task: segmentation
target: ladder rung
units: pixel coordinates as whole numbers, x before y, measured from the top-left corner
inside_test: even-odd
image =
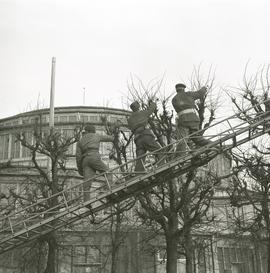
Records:
[[[139,192],[157,185],[164,179],[158,179],[156,178],[168,177],[173,178],[186,173],[193,168],[192,159],[199,157],[195,162],[199,166],[204,165],[216,155],[216,152],[209,151],[209,147],[200,148],[194,155],[190,154],[172,158],[165,156],[165,162],[159,166],[152,162],[153,158],[159,151],[155,151],[144,156],[151,160],[145,162],[142,157],[126,163],[109,171],[105,174],[95,176],[92,181],[96,180],[107,183],[108,190],[106,195],[92,199],[93,210],[83,212],[69,210],[77,206],[79,211],[79,205],[83,197],[83,192],[81,189],[86,180],[78,186],[74,186],[64,190],[56,195],[47,198],[20,210],[17,215],[27,215],[27,211],[34,211],[38,206],[56,198],[61,197],[59,203],[56,207],[64,205],[69,213],[62,213],[58,211],[51,211],[52,207],[41,213],[49,217],[38,222],[32,223],[33,217],[27,219],[31,224],[20,231],[16,233],[14,227],[18,228],[20,223],[16,222],[8,216],[2,220],[9,220],[11,233],[7,239],[2,239],[2,243],[5,247],[0,246],[0,252],[3,252],[20,244],[20,241],[28,241],[58,228],[62,226],[70,224],[84,217],[89,214],[98,212],[109,204],[120,202]],[[220,147],[220,154],[224,143],[224,147],[227,140],[233,143],[230,149],[236,147],[267,132],[270,132],[270,128],[266,125],[270,122],[270,116],[265,116],[261,120],[256,117],[256,119],[242,122],[234,127],[228,122],[230,126],[229,130],[225,130],[218,136],[222,137],[213,141],[215,145]],[[139,177],[133,177],[129,179],[129,173],[133,171],[135,163],[139,160],[145,168],[145,171],[137,173]],[[177,145],[177,142],[162,148],[168,150],[167,154],[172,153]],[[118,180],[110,184],[107,175],[111,173]],[[107,198],[114,195],[118,196],[111,201]],[[78,194],[78,197],[71,194],[73,192]],[[214,139],[217,136],[211,136],[210,140]],[[67,220],[63,217],[70,216]],[[2,234],[6,235],[2,229]],[[161,154],[165,151],[160,150]],[[122,183],[117,184],[117,181]],[[54,215],[48,214],[53,213]]]

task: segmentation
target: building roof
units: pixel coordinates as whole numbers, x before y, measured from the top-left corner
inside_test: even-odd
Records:
[[[114,108],[105,107],[89,106],[68,106],[64,107],[55,107],[54,112],[55,122],[59,125],[64,124],[64,125],[68,124],[89,123],[102,124],[100,117],[103,116],[110,116],[109,121],[113,122],[118,119],[122,121],[123,124],[126,124],[126,118],[131,112],[127,110]],[[0,120],[0,130],[12,129],[17,128],[23,126],[28,126],[35,123],[35,119],[38,118],[43,125],[49,123],[49,118],[50,108],[45,108],[43,109],[34,110],[7,117]]]
[[[92,106],[66,106],[62,107],[55,107],[54,109],[55,113],[75,113],[80,112],[97,113],[101,114],[102,113],[111,113],[123,115],[128,115],[132,112],[131,111],[117,108],[104,107]],[[20,113],[19,114],[4,118],[0,119],[0,123],[8,121],[12,119],[16,119],[21,117],[38,115],[43,114],[49,114],[50,109],[48,108],[44,108],[42,109],[33,110],[29,111]]]

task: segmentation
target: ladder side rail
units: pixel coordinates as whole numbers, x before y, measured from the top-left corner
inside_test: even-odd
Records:
[[[30,237],[30,235],[27,241],[28,242],[34,240],[54,230],[56,230],[67,225],[67,223],[63,221],[58,221],[53,228],[49,229],[40,229],[42,230],[38,231],[35,230],[39,227],[43,227],[39,224],[38,224],[31,229],[28,229],[24,231],[16,233],[13,236],[2,241],[0,241],[0,253],[3,253],[16,247],[23,245],[26,242],[23,240],[18,241],[25,233],[29,235],[30,231],[34,234]],[[68,223],[71,224],[81,219],[82,219],[81,215],[78,215],[68,219]],[[89,215],[89,213],[88,212],[85,216]],[[24,237],[26,241],[27,238],[28,237]],[[44,226],[47,223],[43,223]],[[5,248],[5,244],[7,245]]]
[[[61,191],[41,200],[39,200],[33,204],[27,206],[18,210],[17,211],[12,213],[7,216],[0,218],[0,222],[10,217],[18,215],[38,206],[42,206],[44,204],[46,205],[47,203],[46,202],[52,199],[60,196],[69,191],[82,187],[84,183],[86,183],[90,181],[95,181],[96,179],[104,177],[104,174],[107,175],[107,172],[99,174],[98,174],[91,178],[87,180],[79,182],[79,183]],[[114,167],[116,168],[111,169],[109,173],[113,172],[115,170],[119,170],[121,166]],[[135,159],[121,165],[126,165],[132,163],[136,161],[136,159]],[[58,206],[58,205],[54,207],[52,208],[57,208]],[[119,173],[122,173],[120,170]]]
[[[61,207],[59,206],[63,204],[58,204],[58,206],[50,208],[47,210],[40,213],[37,213],[38,217],[37,217],[34,215],[31,216],[21,221],[19,221],[13,225],[11,229],[12,233],[15,226],[18,227],[23,226],[26,230],[26,227],[28,231],[31,228],[28,226],[34,223],[30,221],[33,220],[39,220],[39,222],[45,221],[46,219],[50,218],[50,212],[52,214],[54,214],[52,219],[54,219],[58,218],[55,214],[58,212],[54,210],[57,207]],[[61,218],[64,215],[70,213],[68,212],[73,212],[85,206],[85,203],[91,204],[95,202],[98,199],[102,198],[104,196],[102,196],[98,198],[94,198],[94,202],[93,199],[88,202],[82,202],[78,204],[75,206],[69,206],[69,211],[65,212],[67,213],[60,213]],[[62,193],[64,197],[63,199],[63,203],[67,208],[67,203],[71,200],[67,200],[66,196],[63,191]],[[47,218],[43,218],[41,220],[39,216],[42,214],[45,214],[49,215]],[[10,231],[10,228],[8,227],[1,231],[1,233]],[[97,190],[93,188],[91,192],[95,192]],[[101,189],[105,186],[102,186],[98,189]],[[8,220],[10,218],[9,216]],[[28,222],[29,224],[29,225],[27,224]]]
[[[45,202],[53,198],[64,194],[64,192],[72,190],[72,188],[74,189],[80,187],[86,182],[90,181],[91,180],[96,180],[94,179],[100,177],[104,176],[104,174],[100,174],[86,181],[83,181],[73,186],[68,189],[66,189],[49,197],[35,203],[20,210],[15,212],[13,215],[16,215],[26,211],[30,209],[40,205]],[[141,158],[145,157],[145,155],[138,158],[122,165],[126,165],[132,161],[133,165],[136,160],[141,160]],[[112,174],[114,170],[119,170],[121,166],[118,166],[114,168],[111,170]],[[178,143],[183,140],[180,140],[167,146],[165,147],[171,146]],[[149,155],[158,153],[155,150],[153,153],[149,153]],[[55,209],[59,206],[57,206],[52,209]],[[209,147],[213,146],[215,145],[209,145]],[[242,129],[242,131],[245,131],[245,129]],[[164,149],[164,147],[160,148],[163,149]],[[11,214],[8,216],[12,216]],[[4,219],[0,219],[0,220],[0,221]],[[225,121],[228,122],[228,120]],[[255,125],[251,126],[254,127],[254,126]],[[221,122],[217,123],[218,124]],[[245,123],[244,121],[243,124]],[[261,123],[260,121],[259,123]],[[121,173],[120,171],[119,173]],[[7,215],[6,217],[8,217]],[[228,138],[229,140],[229,137]]]
[[[58,206],[51,208],[47,211],[41,212],[44,213],[45,213],[45,214],[49,212],[50,211],[54,210],[60,206],[59,204]],[[262,123],[262,121],[260,121],[255,124],[250,125],[253,127],[254,127],[258,126],[257,125]],[[245,128],[241,130],[241,132],[238,131],[238,135],[239,134],[246,131],[246,128]],[[36,217],[31,217],[27,219],[28,221]],[[230,138],[229,137],[229,136],[225,138],[225,140]],[[63,195],[64,193],[65,192],[61,192],[59,193]],[[31,207],[27,207],[30,208],[34,206],[34,205],[29,206]],[[52,198],[54,196],[47,198],[48,199]],[[45,201],[47,200],[42,200],[41,203]],[[22,222],[24,225],[25,223],[25,221]],[[21,224],[22,223],[20,222],[17,224]],[[10,217],[8,218],[9,220],[10,222]],[[76,188],[77,188],[77,186],[73,187]],[[212,144],[213,146],[215,145],[213,144]],[[208,146],[211,147],[211,145]],[[83,181],[82,184],[84,183]],[[54,212],[55,214],[55,211]]]
[[[255,123],[252,124],[240,129],[239,130],[225,136],[224,136],[218,140],[217,140],[212,143],[206,146],[211,147],[212,147],[216,145],[219,141],[224,142],[234,137],[239,136],[247,132],[249,132],[249,130],[254,128],[258,128],[259,125],[263,125],[269,121],[270,121],[270,116],[267,116],[269,117],[260,120]],[[269,132],[269,130],[265,128],[264,133]],[[248,138],[245,138],[245,142],[249,141],[248,140]],[[237,147],[239,144],[237,140],[237,142]],[[242,140],[241,143],[242,144],[243,144]],[[256,138],[255,136],[254,138]]]
[[[252,128],[253,127],[257,126],[257,124],[263,124],[266,122],[262,122],[260,121],[255,125],[253,124]],[[240,130],[243,132],[246,130],[244,129]],[[79,186],[77,185],[73,188],[77,188]],[[53,198],[53,196],[52,196],[47,199],[52,198]],[[33,205],[29,206],[31,207],[35,206]],[[45,201],[43,200],[42,200],[41,203]],[[81,184],[85,183],[83,182],[81,183],[79,184]],[[59,193],[62,194],[62,192]],[[255,135],[254,138],[256,137]],[[115,168],[118,169],[120,168]],[[24,209],[23,211],[25,211]],[[8,219],[10,219],[9,217]],[[239,135],[239,132],[238,133]]]
[[[44,198],[42,201],[38,201],[34,204],[30,205],[19,211],[17,213],[22,212],[29,208],[33,207],[37,204],[40,204],[49,199],[57,196],[62,194],[62,192],[66,190],[64,190],[60,192],[53,195],[49,197],[44,200]],[[215,126],[225,121],[226,122],[228,122],[228,119],[232,119],[238,117],[239,115],[239,113],[237,113],[228,118],[226,118],[208,127],[197,132],[196,133],[205,131],[205,130]],[[117,169],[120,169],[120,167],[126,165],[131,162],[135,163],[134,162],[137,160],[135,159],[128,162],[114,168],[110,171],[112,172]],[[253,109],[257,106],[256,105],[253,107],[251,107],[243,111],[240,111],[240,113],[243,113]],[[86,181],[87,182],[89,182],[89,181],[102,176],[104,174],[100,174]],[[85,182],[80,182],[82,183],[78,183],[78,185],[73,185],[75,186],[70,187],[70,189],[79,187],[80,186]],[[257,104],[258,105],[259,105],[268,101],[270,101],[270,100],[266,100],[261,103]],[[265,115],[267,113],[263,112],[261,115]],[[256,118],[260,117],[260,115],[258,115],[257,114]],[[157,153],[158,150],[154,152]],[[193,134],[189,135],[192,136]],[[176,143],[179,142],[178,140]],[[163,146],[161,149],[164,148]],[[173,144],[168,145],[169,146]],[[243,124],[245,123],[244,121]]]
[[[262,131],[259,133],[260,132],[255,133],[253,137],[255,138],[255,137],[264,133],[264,131]],[[270,131],[270,128],[268,128],[267,127],[266,132]],[[245,143],[248,139],[244,140],[241,141],[245,141]],[[261,124],[263,124],[263,122],[258,123]],[[233,135],[235,134],[231,134],[231,136]],[[29,230],[28,231],[29,233]]]
[[[234,120],[234,119],[239,122],[239,115],[242,113],[244,113],[254,109],[255,107],[264,103],[268,101],[270,101],[270,99],[266,100],[261,103],[256,104],[254,107],[250,107],[247,109],[239,112],[227,118],[225,118],[215,123],[211,124],[211,125],[196,132],[190,135],[191,136],[194,134],[198,133],[202,133],[207,130],[216,126],[220,124],[228,122],[230,120]],[[255,117],[248,119],[250,120],[241,120],[241,122],[234,126],[232,127],[235,129],[240,126],[244,124],[249,124],[249,123],[257,120],[257,119],[267,115],[268,114],[270,114],[270,111],[265,111],[267,112],[261,112],[260,114],[256,113],[250,113],[252,114],[250,115]]]
[[[41,226],[48,224],[57,220],[62,217],[70,213],[70,212],[78,210],[80,207],[84,207],[82,205],[79,207],[75,207],[70,209],[70,211],[68,211],[66,210],[59,214],[56,214],[47,218],[42,219],[38,222],[34,223],[32,223],[32,225],[18,231],[12,233],[12,238],[15,236],[20,236],[24,234],[24,233],[29,234],[30,232],[34,232],[38,234],[40,234],[40,232],[36,230],[36,231],[34,230]],[[9,240],[8,236],[0,241],[1,244]],[[77,216],[80,218],[80,214],[74,214]],[[89,213],[87,214],[90,214],[90,210]],[[52,227],[54,227],[53,225]]]
[[[47,198],[40,201],[38,201],[34,204],[28,206],[20,210],[13,214],[13,215],[18,214],[25,211],[26,210],[34,207],[43,203],[44,202],[49,200],[50,199],[62,194],[63,191],[67,191],[65,190],[62,191],[51,196]],[[83,183],[87,182],[91,180],[95,180],[95,179],[103,176],[103,174],[99,174],[94,177],[86,181],[83,181],[77,185],[75,185],[69,188],[70,189],[79,187],[83,185]],[[120,169],[121,166],[124,166],[130,163],[131,162],[134,164],[136,160],[140,160],[141,157],[139,157],[135,159],[116,167],[110,170],[110,172],[113,172],[115,170]],[[226,122],[228,122],[228,119],[223,119],[223,120],[216,123],[204,129],[197,132],[196,133],[205,131],[205,130],[217,125],[225,121]],[[165,147],[167,147],[178,143],[183,140],[179,140],[174,143],[172,143]],[[231,119],[236,117],[240,114],[236,114],[228,118]],[[159,150],[158,150],[153,153],[158,153]],[[242,124],[245,124],[247,122],[242,122]],[[241,125],[240,123],[237,127]],[[192,133],[189,137],[193,135]],[[265,115],[265,113],[261,114],[264,115]],[[160,148],[163,149],[164,147]],[[259,116],[255,117],[258,118],[258,117]],[[254,108],[249,108],[252,109]],[[149,155],[151,154],[150,152]],[[0,221],[2,220],[1,218]]]
[[[127,166],[131,164],[132,164],[133,166],[136,161],[136,159],[133,159],[129,161],[128,162],[116,167],[112,168],[109,172],[105,172],[100,174],[98,174],[91,178],[85,181],[80,182],[75,185],[72,186],[48,197],[41,200],[39,200],[33,204],[27,206],[9,215],[2,218],[0,218],[0,222],[1,221],[8,218],[10,216],[16,216],[16,215],[27,211],[28,210],[40,205],[41,205],[45,202],[54,198],[62,195],[63,193],[74,190],[74,189],[79,188],[85,183],[86,183],[92,180],[93,181],[97,180],[96,179],[104,177],[104,173],[106,175],[108,175],[108,173],[112,173],[116,170],[120,170],[118,172],[119,174],[123,173],[120,168],[124,166]]]
[[[7,222],[7,220],[14,230],[20,227],[21,226],[27,227],[27,222],[30,222],[36,220],[40,220],[40,217],[39,217],[41,213],[39,212],[35,213],[27,213],[27,216],[29,217],[26,218],[22,215],[15,217],[13,216],[15,215],[9,215],[4,218],[3,219],[2,223],[4,227],[0,230],[0,234],[6,232],[7,232],[10,230],[9,226],[5,226]]]
[[[248,123],[247,121],[242,121],[239,123],[233,126],[231,124],[229,120],[229,119],[224,120],[206,128],[198,131],[190,135],[191,137],[194,134],[200,133],[205,131],[214,126],[216,126],[222,124],[224,121],[224,123],[228,123],[230,128],[226,129],[225,129],[217,135],[213,135],[209,138],[208,138],[209,140],[213,139],[221,134],[225,134],[230,132],[231,131],[235,132],[237,130],[242,129],[241,126],[248,126],[253,124],[249,122],[257,122],[257,119],[262,117],[266,114],[262,114],[262,115],[254,117],[252,120],[251,118]],[[205,134],[204,136],[206,136]]]
[[[255,118],[253,123],[249,124],[250,123],[245,123],[248,124],[244,127],[237,128],[239,127],[238,125],[233,127],[233,131],[234,131],[236,135],[238,135],[246,131],[248,131],[248,129],[252,129],[260,125],[262,125],[266,123],[268,121],[270,121],[270,116],[262,118],[258,120],[256,119],[258,118]],[[213,136],[212,139],[214,139],[220,135],[222,134],[222,133],[216,136]],[[240,124],[242,125],[246,124],[244,123]],[[227,137],[225,136],[227,135],[223,136],[223,137]],[[229,133],[228,135],[230,135]]]
[[[270,125],[269,127],[264,129],[263,127],[260,131],[259,131],[252,133],[254,134],[249,135],[245,138],[237,141],[237,146],[241,146],[240,145],[245,143],[248,142],[248,141],[256,138],[270,132]],[[259,124],[262,125],[266,123],[261,123],[263,124]]]
[[[239,115],[248,111],[254,110],[255,108],[256,107],[263,104],[267,102],[270,102],[270,99],[267,99],[265,100],[260,103],[258,103],[253,106],[251,106],[244,110],[240,111],[239,111],[236,113],[235,114],[223,119],[220,121],[216,123],[211,124],[208,128],[210,128],[216,125],[217,124],[222,123],[227,121],[225,120],[232,119],[238,119],[239,121]],[[270,111],[267,111],[263,112],[259,114],[256,113],[255,115],[258,117],[263,116],[269,114],[270,114]]]

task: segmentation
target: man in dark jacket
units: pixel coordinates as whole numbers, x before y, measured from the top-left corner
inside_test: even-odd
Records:
[[[187,141],[188,143],[187,135],[194,134],[190,139],[198,146],[203,146],[209,144],[211,142],[198,133],[194,133],[199,130],[199,125],[200,121],[195,105],[195,100],[203,98],[207,92],[207,88],[203,86],[200,90],[193,92],[185,92],[186,85],[180,83],[175,86],[177,93],[172,100],[172,104],[174,108],[177,113],[177,134],[179,139],[184,139],[179,144],[177,148],[177,152],[184,152],[188,150]]]
[[[85,126],[85,132],[80,140],[77,144],[76,151],[76,160],[79,174],[83,176],[85,181],[94,176],[98,172],[105,172],[109,169],[101,159],[99,152],[100,142],[111,142],[114,140],[113,136],[97,134],[94,126],[90,124]],[[84,201],[89,200],[90,196],[90,192],[92,181],[87,181],[89,182],[84,183]]]
[[[136,146],[136,156],[139,157],[149,151],[151,152],[161,148],[161,146],[156,141],[152,131],[146,127],[150,117],[157,107],[155,102],[151,101],[147,109],[145,110],[140,110],[140,105],[138,101],[134,101],[130,106],[130,107],[133,112],[128,119],[128,126],[130,130],[134,133],[134,139]],[[145,158],[140,159],[142,160],[137,160],[135,168],[135,171],[145,171],[143,164]],[[158,154],[157,156],[158,160],[160,157]]]

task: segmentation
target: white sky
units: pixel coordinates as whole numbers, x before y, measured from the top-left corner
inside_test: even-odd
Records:
[[[34,109],[39,97],[40,105],[49,106],[51,62],[52,57],[56,56],[56,83],[55,106],[64,106],[83,105],[83,86],[86,91],[85,105],[98,105],[122,108],[122,99],[127,91],[127,82],[131,74],[136,75],[146,83],[157,77],[161,77],[165,72],[165,89],[168,94],[172,93],[177,82],[186,81],[193,71],[193,67],[202,63],[206,70],[212,65],[216,70],[216,78],[219,86],[229,85],[237,87],[242,80],[245,66],[249,60],[249,71],[257,71],[259,65],[270,64],[270,40],[269,36],[270,22],[270,1],[256,0],[196,0],[133,0],[72,0],[53,0],[49,1],[33,0],[0,0],[0,119],[27,110]]]

